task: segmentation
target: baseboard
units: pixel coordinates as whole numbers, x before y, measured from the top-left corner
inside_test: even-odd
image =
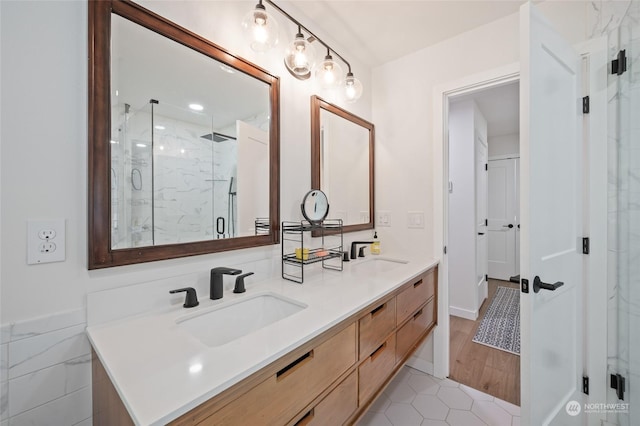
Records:
[[[452,306],[450,306],[449,309],[449,314],[455,316],[474,321],[478,318],[479,313],[478,310],[472,311]]]
[[[429,375],[433,375],[434,368],[433,363],[417,357],[413,356],[407,361],[406,365]]]

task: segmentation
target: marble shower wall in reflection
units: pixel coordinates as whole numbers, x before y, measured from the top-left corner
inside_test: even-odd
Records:
[[[115,248],[146,246],[217,238],[216,219],[222,217],[225,223],[224,236],[228,236],[233,214],[237,208],[234,197],[230,196],[231,178],[236,179],[237,149],[235,124],[216,132],[232,137],[219,142],[213,141],[211,128],[155,115],[153,122],[153,135],[150,109],[145,108],[131,114],[120,128],[118,142],[112,145],[112,238]],[[151,145],[152,135],[155,154],[152,158]],[[152,193],[155,197],[152,204]]]

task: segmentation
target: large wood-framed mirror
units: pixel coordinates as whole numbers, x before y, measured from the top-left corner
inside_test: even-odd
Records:
[[[88,222],[89,270],[273,244],[279,243],[279,79],[266,71],[129,0],[89,0],[89,113]]]
[[[330,205],[329,217],[343,220],[343,232],[349,232],[374,229],[374,152],[375,130],[373,124],[333,104],[329,103],[317,96],[311,96],[311,189],[320,189],[327,195]]]

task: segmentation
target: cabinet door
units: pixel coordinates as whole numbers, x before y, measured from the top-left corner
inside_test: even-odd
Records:
[[[394,368],[395,364],[395,357],[396,335],[394,332],[386,341],[373,351],[365,361],[359,366],[359,404],[363,405],[377,392],[382,384],[388,379]]]
[[[225,425],[242,424],[246,425],[269,424],[284,424],[288,422],[350,367],[356,362],[356,324],[354,323],[317,347],[290,362],[269,378],[204,420],[207,425]]]
[[[400,325],[408,318],[435,293],[435,270],[431,270],[418,278],[409,286],[397,296],[397,325]]]
[[[359,320],[359,349],[360,359],[369,356],[373,350],[381,344],[395,328],[396,314],[396,297],[379,304]]]
[[[358,401],[357,373],[355,370],[339,385],[301,419],[296,424],[296,426],[315,426],[338,425],[344,424],[347,419],[357,410]]]

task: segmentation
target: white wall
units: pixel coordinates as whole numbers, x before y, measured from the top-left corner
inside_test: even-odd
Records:
[[[442,258],[442,247],[433,247],[437,236],[442,236],[442,199],[434,198],[441,188],[435,188],[434,183],[442,174],[442,154],[433,138],[434,127],[442,124],[433,122],[434,88],[469,76],[515,63],[519,60],[519,17],[514,14],[377,67],[373,71],[373,121],[376,127],[376,210],[391,211],[392,222],[390,228],[380,228],[378,233],[385,245],[385,250],[407,250],[428,257]],[[536,5],[571,43],[577,43],[587,38],[587,15],[590,5],[586,2],[570,2],[549,1]],[[413,365],[428,370],[432,368],[433,350],[431,337],[412,360]],[[425,212],[426,229],[409,229],[405,219],[407,211],[420,210]]]
[[[474,100],[451,104],[449,111],[449,178],[453,186],[453,191],[449,193],[449,241],[448,245],[449,267],[449,298],[450,314],[474,320],[478,317],[479,304],[477,288],[476,254],[476,155],[476,133],[483,130],[486,138],[486,123]]]
[[[510,134],[506,135],[503,135],[488,137],[488,151],[489,159],[500,158],[505,158],[508,156],[519,156],[519,134]]]
[[[63,417],[71,407],[78,407],[77,393],[53,392],[38,400],[38,407],[22,405],[21,412],[8,410],[20,396],[16,380],[31,378],[34,386],[22,388],[27,396],[44,382],[54,386],[76,377],[70,372],[57,380],[41,365],[33,371],[19,371],[19,342],[11,337],[13,327],[26,327],[34,333],[50,333],[46,341],[20,340],[29,351],[49,353],[59,347],[58,334],[42,328],[49,318],[55,318],[63,312],[85,312],[87,294],[98,290],[163,280],[180,286],[196,282],[201,288],[206,284],[209,268],[223,265],[230,266],[275,258],[279,255],[279,247],[267,247],[92,271],[87,271],[87,1],[1,1],[0,5],[2,62],[1,75],[1,135],[2,141],[0,210],[2,239],[0,243],[1,317],[0,365],[2,372],[0,406],[0,420],[13,419],[32,424],[69,424],[84,420],[84,412],[73,412],[74,418]],[[308,18],[290,11],[351,62],[354,71],[366,90],[358,103],[345,105],[332,94],[317,90],[312,81],[302,82],[290,77],[283,64],[280,47],[273,52],[261,55],[252,52],[242,38],[239,24],[243,16],[254,4],[250,2],[224,1],[187,2],[145,1],[144,5],[281,77],[281,176],[281,219],[294,220],[301,218],[299,207],[302,197],[310,187],[310,95],[317,94],[367,119],[371,119],[371,76],[369,70],[357,62]],[[40,218],[66,218],[66,258],[65,262],[28,266],[26,262],[26,220]],[[282,44],[295,33],[283,18],[280,27]],[[48,366],[63,366],[73,358],[48,358]],[[89,385],[86,363],[82,375],[84,393]],[[155,293],[164,295],[166,289],[149,285]],[[74,326],[82,328],[85,320],[84,315]]]

